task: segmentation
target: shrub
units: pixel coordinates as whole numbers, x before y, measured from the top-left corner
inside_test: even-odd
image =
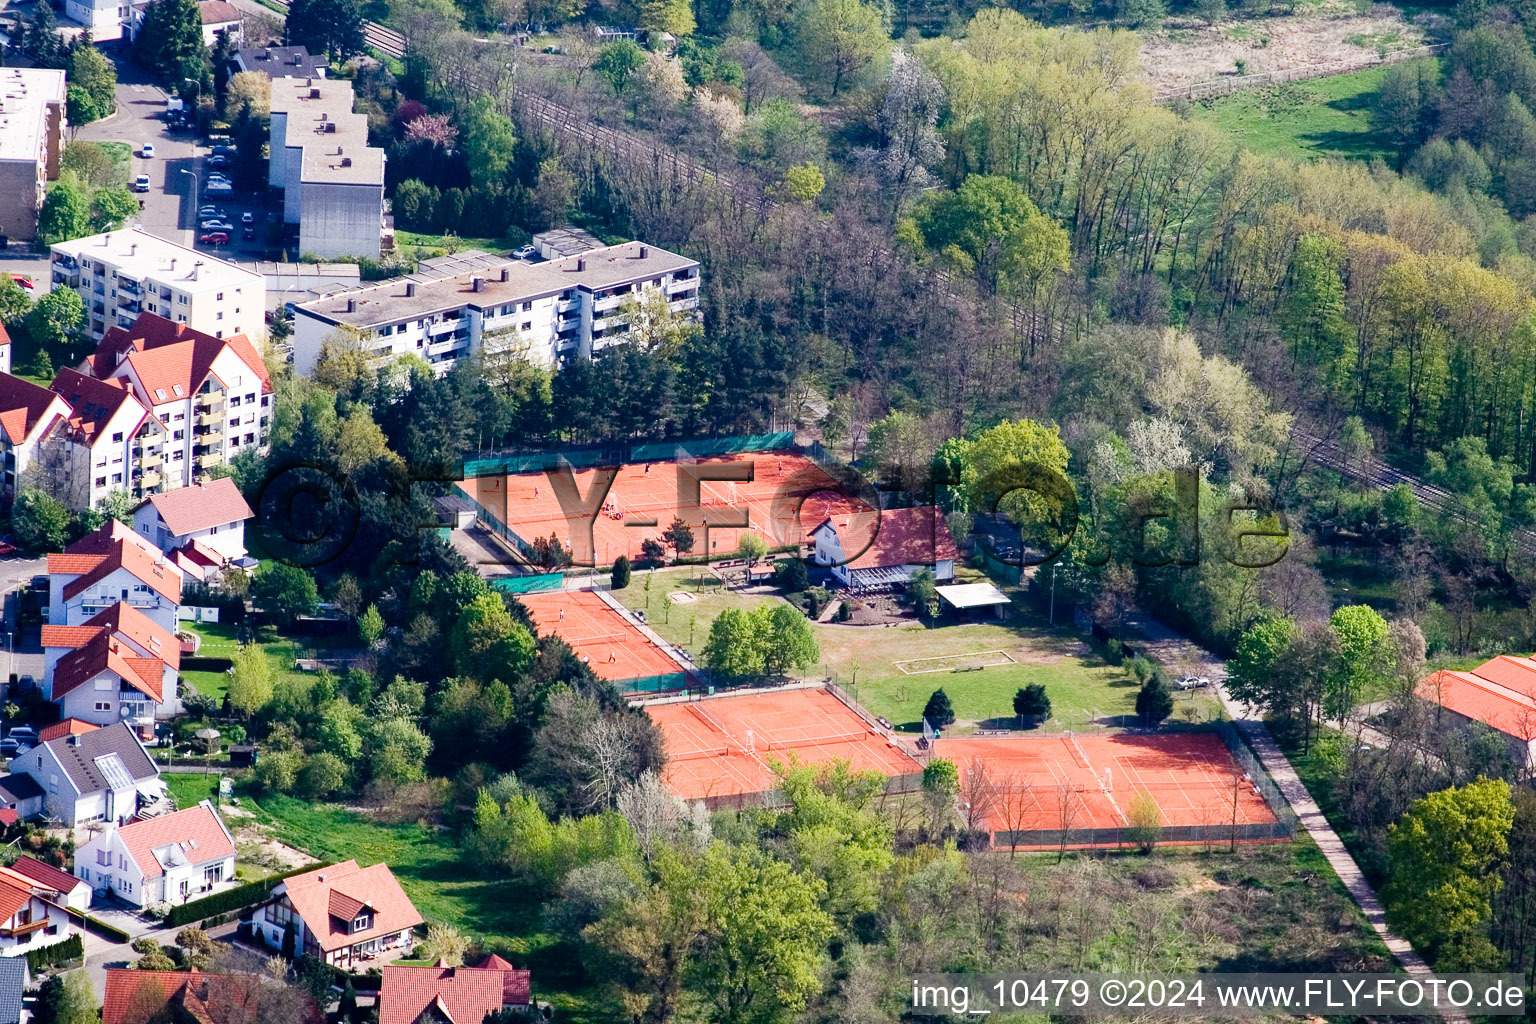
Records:
[[[804,563],[798,559],[785,559],[775,563],[772,578],[774,585],[790,592],[805,591],[809,586],[809,573]]]
[[[277,876],[246,884],[171,908],[166,917],[166,926],[179,927],[200,922],[215,916],[242,909],[265,900],[276,883],[291,876],[322,868],[328,864],[315,864],[296,869]]]
[[[630,562],[626,555],[621,555],[613,562],[611,581],[611,590],[623,590],[629,586],[631,578],[631,567]]]
[[[28,950],[26,956],[29,968],[34,975],[54,966],[84,958],[83,938],[77,933],[70,936],[65,941],[44,947]]]

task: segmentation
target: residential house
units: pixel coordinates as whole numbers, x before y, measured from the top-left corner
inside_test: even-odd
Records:
[[[272,387],[264,361],[249,337],[237,331],[210,334],[150,312],[139,314],[130,326],[109,331],[80,370],[88,376],[125,385],[164,429],[164,445],[158,448],[146,443],[135,474],[157,477],[133,492],[141,497],[205,481],[209,471],[247,449],[263,450],[270,423]]]
[[[3,475],[0,479],[0,496],[13,497],[21,485],[25,474],[37,458],[41,444],[70,415],[70,407],[57,393],[7,373],[0,373],[0,463],[3,467]]]
[[[232,73],[260,71],[270,78],[324,78],[328,67],[327,57],[323,55],[311,55],[304,46],[284,46],[280,47],[255,47],[238,49],[231,62],[230,69]]]
[[[38,214],[42,206],[47,181],[58,178],[67,120],[65,71],[52,69],[0,67],[0,236],[27,243],[35,239]],[[67,0],[67,7],[74,8],[77,0]]]
[[[409,277],[341,292],[294,306],[294,365],[301,374],[312,373],[324,342],[342,328],[354,331],[372,363],[380,366],[406,354],[421,357],[441,377],[462,358],[482,353],[488,357],[513,356],[543,367],[554,367],[574,357],[587,358],[629,338],[629,302],[655,299],[674,314],[691,314],[699,306],[700,274],[698,262],[652,245],[633,241],[536,264],[472,251],[429,261]]]
[[[274,949],[283,950],[287,929],[294,929],[294,956],[311,955],[346,970],[360,968],[387,951],[404,949],[410,942],[413,930],[424,921],[385,863],[362,868],[353,859],[286,879],[274,888],[271,899],[253,912],[252,931]]]
[[[70,827],[92,822],[122,823],[134,817],[141,809],[157,807],[165,797],[165,788],[156,765],[134,731],[122,722],[84,734],[75,734],[44,742],[11,760],[11,773],[29,776],[43,789],[42,812],[48,819]]]
[[[1439,670],[1417,684],[1416,695],[1464,725],[1478,724],[1492,730],[1503,738],[1515,764],[1525,770],[1536,766],[1536,659],[1521,656],[1506,655],[1496,657],[1468,671]]]
[[[28,879],[54,902],[82,913],[88,908],[91,891],[89,885],[69,872],[24,854],[9,866],[11,871]]]
[[[10,337],[3,324],[0,324],[0,371],[9,374],[12,368],[12,355],[13,345]]]
[[[493,956],[477,967],[417,966],[384,965],[379,1000],[379,1024],[440,1024],[444,1022],[482,1022],[488,1014],[497,1012],[506,1007],[530,1007],[530,971],[517,969],[499,956]]]
[[[75,873],[99,894],[109,894],[140,908],[156,902],[183,903],[206,894],[235,877],[235,845],[232,836],[209,800],[169,814],[109,825],[75,851]]]
[[[0,957],[9,957],[63,941],[71,935],[69,913],[56,899],[57,890],[49,883],[40,883],[9,868],[0,867]]]
[[[877,517],[872,513],[840,514],[827,519],[811,531],[812,562],[829,567],[834,578],[856,590],[907,583],[921,568],[930,570],[938,582],[952,581],[958,552],[941,511],[932,505],[909,508],[882,510]]]
[[[196,544],[192,551],[211,551],[224,562],[236,563],[245,559],[244,523],[253,513],[233,480],[225,477],[149,497],[135,510],[133,524],[135,530],[168,554]]]
[[[158,490],[161,486],[157,457],[166,436],[165,428],[120,380],[98,380],[66,367],[58,373],[49,388],[65,399],[70,411],[67,422],[44,446],[38,463],[48,489],[73,509],[93,508],[107,496],[119,491],[135,496]]]
[[[186,972],[143,971],[124,968],[107,968],[101,1024],[143,1024],[147,1019],[195,1022],[199,1024],[269,1024],[278,1020],[288,1024],[323,1024],[324,1015],[311,998],[293,989],[254,974],[209,974],[194,970]]]
[[[153,740],[156,720],[172,718],[178,711],[177,688],[178,674],[172,663],[179,662],[179,643],[170,637],[161,648],[166,657],[145,655],[118,631],[103,628],[86,644],[65,654],[55,664],[44,683],[44,691],[66,716],[104,726],[121,721],[135,730],[143,740]]]
[[[0,778],[0,810],[14,814],[17,820],[29,819],[42,814],[44,809],[43,802],[44,792],[40,785],[28,774],[13,773]]]
[[[24,994],[30,983],[29,965],[25,957],[7,957],[0,960],[0,1024],[23,1024],[32,1017],[23,1007]]]
[[[118,602],[126,602],[166,632],[176,631],[183,573],[159,549],[113,518],[62,552],[48,555],[50,583],[49,624],[70,626],[81,625]]]

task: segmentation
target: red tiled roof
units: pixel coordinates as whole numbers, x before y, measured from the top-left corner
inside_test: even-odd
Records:
[[[379,999],[379,1024],[416,1024],[428,1009],[435,1007],[452,1022],[482,1022],[487,1015],[505,1006],[503,971],[479,968],[385,965]]]
[[[199,5],[202,25],[216,25],[242,20],[239,10],[224,0],[203,0]]]
[[[15,811],[8,808],[0,808],[0,824],[8,827],[20,821],[20,815]]]
[[[531,971],[524,969],[517,969],[508,961],[494,953],[479,965],[480,969],[502,971],[504,979],[504,1005],[528,1005],[531,1000]]]
[[[257,976],[248,974],[206,974],[199,972],[163,972],[108,967],[102,1013],[102,1024],[142,1024],[146,1017],[174,1004],[199,1024],[253,1024],[276,1019],[274,1011],[290,1009],[292,996]],[[307,1001],[307,1011],[295,1024],[318,1024],[324,1019],[312,1001]]]
[[[151,406],[182,400],[195,395],[209,378],[214,360],[228,347],[261,381],[263,393],[271,393],[270,376],[254,346],[243,333],[220,339],[150,313],[141,313],[131,329],[108,331],[90,362],[92,373],[100,377],[121,376],[119,369],[124,362],[131,366],[144,392],[142,397]]]
[[[59,396],[53,391],[7,373],[0,373],[0,430],[11,444],[16,445],[26,440],[40,424],[49,407]],[[0,343],[9,344],[7,336]]]
[[[71,369],[62,369],[56,376],[50,388],[67,401],[71,408],[69,425],[86,444],[93,445],[100,439],[98,433],[126,402],[133,402],[140,412],[126,431],[131,435],[145,422],[148,412],[132,394],[126,385],[114,380],[98,380]]]
[[[380,936],[400,932],[421,924],[423,920],[386,864],[380,863],[361,869],[354,859],[289,878],[282,884],[287,897],[323,951],[329,952]],[[374,912],[373,926],[361,932],[349,933],[350,919],[344,920],[336,917],[332,909],[332,893],[338,890],[356,900],[363,894]]]
[[[128,530],[127,537],[112,542],[92,566],[78,570],[74,567],[88,565],[84,560],[59,559],[56,564],[54,555],[49,556],[49,573],[81,573],[66,585],[63,593],[67,601],[121,568],[162,596],[179,604],[181,593],[181,574],[158,549],[152,547]],[[97,535],[93,534],[79,542],[78,547]],[[63,554],[71,555],[73,548]]]
[[[245,520],[251,517],[252,512],[232,478],[225,477],[201,484],[176,489],[146,498],[173,536],[183,536],[212,527]]]
[[[40,730],[38,735],[40,743],[45,743],[51,740],[70,735],[81,735],[96,730],[100,726],[74,718],[67,718],[61,721],[47,726]]]
[[[829,521],[838,534],[846,557],[859,551],[846,565],[851,570],[930,564],[940,561],[958,559],[958,551],[942,515],[934,505],[880,511],[877,529],[873,515],[863,529],[851,524],[849,516],[839,516]],[[868,540],[871,529],[875,536]]]
[[[89,643],[63,656],[55,665],[50,696],[56,701],[104,671],[110,671],[130,686],[159,703],[163,700],[164,662],[154,658],[143,658],[106,631],[102,631]]]
[[[29,887],[23,887],[16,879],[0,876],[0,923],[7,921],[19,910],[26,906],[30,901],[33,895]]]
[[[1521,663],[1530,659],[1500,657],[1470,671],[1441,670],[1428,676],[1417,685],[1416,692],[1421,699],[1438,704],[1464,717],[1478,721],[1500,732],[1525,742],[1536,739],[1536,696],[1521,687],[1531,684]]]
[[[65,626],[48,623],[41,626],[41,646],[45,648],[67,648],[73,650],[91,641],[100,631],[100,627],[87,625]]]
[[[173,669],[180,669],[180,643],[174,635],[160,626],[143,613],[125,602],[119,601],[89,619],[82,625],[102,628],[119,637],[127,639],[140,650],[163,661]]]
[[[119,834],[146,878],[157,877],[163,874],[163,869],[153,850],[176,843],[190,863],[197,864],[234,856],[236,851],[232,838],[219,817],[209,804],[203,803],[162,816],[134,821],[120,827]]]
[[[81,879],[61,869],[25,855],[20,857],[10,866],[11,870],[49,890],[67,894],[80,885],[84,884]]]

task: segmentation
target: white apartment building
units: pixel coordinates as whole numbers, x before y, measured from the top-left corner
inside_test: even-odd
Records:
[[[60,553],[49,553],[46,566],[50,579],[49,626],[80,626],[119,603],[126,603],[164,631],[173,632],[178,628],[183,573],[161,551],[116,520],[110,520]]]
[[[699,263],[658,247],[633,241],[539,263],[466,254],[481,257],[483,267],[439,277],[421,274],[333,295],[295,307],[293,346],[295,365],[300,373],[312,373],[323,343],[341,327],[359,331],[363,346],[381,363],[408,353],[420,356],[441,376],[459,359],[482,351],[516,353],[535,365],[552,366],[573,356],[588,357],[626,339],[629,325],[622,309],[627,301],[653,294],[664,295],[670,311],[688,314],[699,307]]]
[[[73,509],[94,508],[101,499],[119,489],[135,496],[162,487],[157,460],[164,442],[165,428],[121,381],[100,381],[76,370],[63,369],[49,387],[64,400],[70,410],[65,429],[57,430],[43,446],[38,461],[41,487]]]
[[[37,458],[43,441],[62,422],[69,416],[70,408],[57,393],[7,373],[0,373],[0,466],[4,467],[0,479],[0,495],[13,496],[19,488],[19,483]]]
[[[51,246],[53,286],[75,289],[84,300],[90,337],[99,341],[111,327],[131,327],[141,312],[150,312],[217,338],[239,334],[258,339],[263,338],[266,289],[264,278],[226,261],[136,229],[103,233]]]
[[[325,259],[346,255],[378,257],[384,230],[384,151],[368,146],[367,116],[353,112],[354,94],[350,81],[318,78],[274,78],[271,87],[269,185],[284,192],[284,224],[298,225],[298,251]]]
[[[0,235],[23,242],[35,238],[37,217],[43,201],[46,182],[58,177],[64,130],[67,125],[65,72],[61,70],[0,68]]]

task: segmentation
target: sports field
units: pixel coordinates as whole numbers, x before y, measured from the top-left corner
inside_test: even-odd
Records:
[[[649,706],[647,710],[663,732],[669,759],[665,780],[674,793],[685,799],[705,799],[767,792],[775,787],[775,778],[769,766],[771,761],[787,761],[791,756],[812,764],[844,759],[856,770],[871,770],[887,776],[905,776],[922,772],[920,764],[826,690],[804,688]]]
[[[1147,793],[1157,805],[1161,828],[1274,825],[1277,819],[1251,781],[1245,778],[1220,737],[1207,733],[1139,735],[944,738],[935,743],[935,756],[953,759],[961,775],[961,800],[970,805],[973,825],[995,833],[1024,833],[1127,828],[1134,823],[1133,801]]]
[[[649,640],[642,632],[591,591],[560,591],[520,595],[519,600],[529,611],[539,633],[557,635],[573,648],[578,656],[601,678],[620,684],[636,680],[651,680],[675,675],[678,687],[683,683],[681,666]]]
[[[694,529],[693,555],[725,556],[736,550],[741,529],[751,529],[767,539],[771,547],[803,544],[815,527],[834,513],[872,518],[873,491],[863,497],[808,458],[793,453],[765,452],[700,459],[695,462],[662,461],[627,464],[618,469],[580,468],[568,476],[549,471],[473,478],[462,483],[463,490],[525,541],[554,536],[570,549],[577,563],[610,564],[621,553],[637,559],[646,538],[659,539],[675,516]],[[728,480],[701,479],[725,476]]]

